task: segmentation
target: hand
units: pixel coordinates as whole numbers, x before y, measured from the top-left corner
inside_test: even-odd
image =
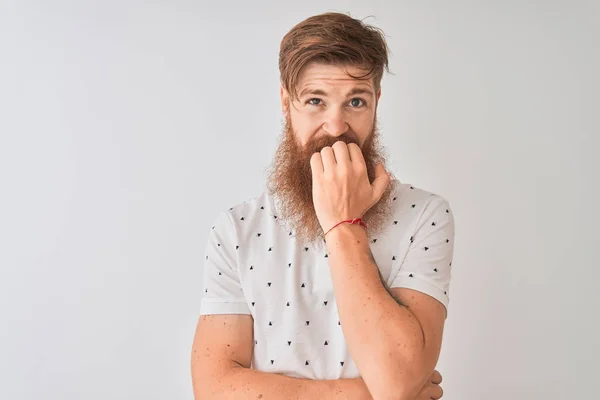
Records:
[[[347,144],[342,141],[337,141],[330,147],[325,147],[319,152],[315,152],[310,159],[310,163],[312,174],[312,189],[313,201],[317,217],[324,232],[326,232],[340,221],[362,217],[371,207],[379,201],[389,183],[390,177],[381,162],[376,166],[374,182],[370,183],[367,173],[366,164],[359,146],[354,143]]]
[[[442,381],[442,377],[440,373],[436,370],[434,370],[428,381],[417,395],[413,400],[429,400],[433,399],[436,400],[440,399],[443,395],[443,391],[440,385],[439,385]]]

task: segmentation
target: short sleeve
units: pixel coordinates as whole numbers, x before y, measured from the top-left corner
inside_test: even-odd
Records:
[[[245,300],[238,273],[237,242],[237,237],[235,227],[229,215],[223,211],[219,215],[209,233],[205,253],[203,279],[203,294],[200,311],[200,315],[219,314],[251,314]]]
[[[453,214],[449,204],[443,197],[434,194],[428,198],[428,203],[424,208],[410,240],[409,249],[397,274],[394,278],[390,287],[404,287],[419,291],[429,295],[441,302],[447,309],[449,302],[449,288],[451,276],[451,269],[454,247],[454,240],[455,230]]]

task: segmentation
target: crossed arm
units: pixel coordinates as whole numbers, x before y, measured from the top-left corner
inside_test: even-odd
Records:
[[[412,399],[421,389],[433,372],[439,356],[446,313],[444,305],[432,297],[421,292],[406,288],[388,288],[384,282],[370,250],[366,233],[361,226],[346,224],[335,229],[328,235],[327,246],[331,275],[342,328],[351,356],[374,399]]]
[[[327,242],[330,269],[343,332],[351,354],[360,372],[360,379],[314,380],[294,378],[250,369],[253,347],[253,321],[251,316],[238,314],[203,316],[199,321],[194,340],[191,364],[194,392],[196,399],[246,399],[250,398],[275,399],[395,399],[404,400],[413,399],[429,378],[438,360],[446,312],[444,305],[434,298],[419,291],[406,288],[390,288],[385,284],[368,246],[366,234],[360,226],[345,224],[335,229],[328,235]],[[436,256],[428,260],[438,260]]]
[[[192,349],[191,369],[194,394],[196,399],[261,399],[265,400],[276,399],[303,399],[366,400],[372,398],[362,378],[330,380],[316,380],[296,378],[250,369],[253,346],[253,320],[250,315],[233,314],[229,315],[210,315],[201,317],[198,323]]]
[[[343,329],[353,357],[361,373],[361,378],[329,380],[302,379],[250,369],[253,347],[253,320],[250,315],[232,314],[202,316],[198,322],[192,349],[191,368],[194,394],[196,399],[353,399],[412,399],[431,374],[437,361],[445,312],[442,305],[435,305],[437,301],[419,292],[408,289],[390,288],[386,285],[369,249],[368,260],[359,261],[359,267],[377,274],[357,285],[363,278],[357,277],[354,282],[346,282],[335,276],[334,266],[345,261],[333,251],[329,252],[334,288],[344,288],[335,293]],[[411,306],[416,310],[416,314],[404,315]],[[420,328],[419,320],[425,321],[425,329]],[[356,298],[362,304],[354,304],[352,298]],[[403,322],[402,317],[409,318],[409,323]],[[424,337],[429,346],[423,346]],[[414,332],[424,332],[418,336]],[[376,324],[369,323],[380,319]]]

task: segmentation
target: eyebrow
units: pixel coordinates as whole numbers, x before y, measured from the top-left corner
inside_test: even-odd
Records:
[[[366,94],[372,96],[374,96],[373,92],[369,89],[359,87],[355,87],[349,91],[345,96],[348,97],[355,95],[362,94]],[[323,96],[329,96],[324,90],[320,89],[311,89],[305,88],[300,92],[299,97],[302,97],[309,94]]]

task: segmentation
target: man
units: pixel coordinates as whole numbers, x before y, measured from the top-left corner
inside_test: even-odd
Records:
[[[381,93],[380,82],[388,61],[386,44],[382,32],[344,14],[326,13],[300,22],[283,38],[280,51],[281,101],[286,123],[263,194],[221,212],[211,229],[205,255],[204,288],[200,317],[192,350],[192,374],[195,397],[200,399],[438,399],[442,397],[441,376],[434,368],[438,360],[446,316],[455,224],[449,204],[443,197],[398,181],[385,167],[384,150],[379,146],[376,110]]]

